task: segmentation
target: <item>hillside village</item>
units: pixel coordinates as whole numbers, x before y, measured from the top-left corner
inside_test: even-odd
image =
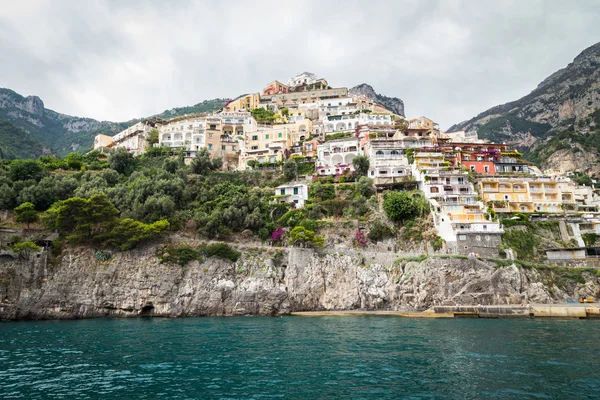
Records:
[[[298,172],[292,182],[276,187],[275,194],[276,201],[293,203],[299,209],[309,202],[309,192],[314,182],[344,183],[354,181],[360,159],[368,158],[367,176],[372,179],[378,192],[419,190],[429,203],[434,226],[447,251],[456,254],[481,254],[494,257],[502,250],[503,218],[558,222],[563,248],[548,249],[548,260],[577,260],[597,257],[596,238],[600,235],[599,192],[593,186],[579,185],[573,178],[552,170],[542,171],[529,162],[509,143],[490,143],[477,137],[475,132],[443,132],[435,122],[424,116],[409,119],[393,113],[366,96],[350,94],[346,87],[332,88],[326,80],[305,71],[285,82],[272,81],[260,92],[242,95],[224,104],[221,111],[211,114],[189,115],[168,120],[153,118],[142,121],[113,136],[101,134],[95,137],[93,149],[106,152],[114,148],[124,148],[135,155],[142,155],[151,147],[161,147],[182,155],[189,164],[202,149],[207,149],[211,157],[223,159],[223,169],[230,171],[281,169],[286,160],[294,160],[298,166]]]

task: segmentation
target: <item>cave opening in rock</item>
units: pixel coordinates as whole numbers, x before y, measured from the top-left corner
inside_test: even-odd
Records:
[[[154,311],[154,307],[152,303],[149,303],[142,307],[140,315],[143,316],[150,316]]]

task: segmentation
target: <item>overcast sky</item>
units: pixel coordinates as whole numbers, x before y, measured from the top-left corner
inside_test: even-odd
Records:
[[[301,71],[310,71],[327,79],[332,86],[353,86],[366,81],[379,93],[404,99],[407,118],[425,115],[440,123],[442,128],[469,118],[492,106],[516,99],[528,93],[547,76],[566,65],[583,50],[600,40],[600,4],[598,0],[556,1],[527,0],[365,1],[219,1],[21,0],[3,0],[0,5],[0,87],[7,87],[25,95],[39,95],[49,109],[68,114],[117,121],[146,116],[177,106],[191,105],[214,97],[229,97],[260,90],[272,79],[285,80]]]

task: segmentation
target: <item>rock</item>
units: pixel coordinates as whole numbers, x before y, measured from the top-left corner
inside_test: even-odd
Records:
[[[389,97],[382,95],[376,93],[372,86],[365,83],[353,87],[348,92],[353,95],[361,95],[366,97],[372,100],[383,107],[397,115],[405,116],[404,111],[404,104],[402,100],[398,98],[393,97]]]
[[[600,289],[599,278],[592,274],[585,274],[586,284],[574,282],[564,287],[547,286],[542,275],[534,269],[524,270],[513,265],[498,268],[476,259],[449,259],[429,258],[422,262],[408,262],[395,265],[393,255],[349,249],[334,253],[317,252],[311,249],[278,249],[285,253],[283,260],[275,265],[267,251],[247,251],[236,263],[212,258],[200,263],[195,261],[184,267],[160,264],[152,247],[117,253],[107,264],[96,260],[92,249],[78,247],[66,251],[58,264],[46,266],[44,258],[27,260],[8,257],[0,258],[0,319],[59,319],[72,318],[161,316],[170,317],[220,315],[280,315],[295,311],[382,309],[422,311],[436,304],[496,304],[549,303],[579,296],[597,296]]]

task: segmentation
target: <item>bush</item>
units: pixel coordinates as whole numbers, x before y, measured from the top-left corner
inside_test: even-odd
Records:
[[[209,257],[215,257],[234,262],[238,260],[241,255],[241,253],[225,243],[216,243],[206,247],[204,253]]]
[[[381,241],[385,239],[395,237],[395,233],[392,227],[380,221],[376,221],[372,226],[368,234],[368,238],[376,242]]]
[[[41,248],[34,243],[30,241],[24,241],[26,242],[21,242],[17,243],[12,246],[12,250],[16,253],[17,253],[21,256],[27,257],[33,252],[37,252],[41,250]]]
[[[190,247],[186,246],[179,247],[169,246],[158,251],[157,255],[161,263],[166,264],[185,266],[191,261],[196,260],[200,261],[202,260],[200,252]]]
[[[429,213],[429,203],[424,197],[415,193],[403,192],[386,192],[384,196],[383,209],[390,220],[397,222],[404,222],[407,220],[426,215]]]
[[[302,226],[295,226],[290,233],[290,241],[292,245],[296,245],[311,246],[317,248],[324,246],[324,237],[316,236],[314,231],[308,230]]]

